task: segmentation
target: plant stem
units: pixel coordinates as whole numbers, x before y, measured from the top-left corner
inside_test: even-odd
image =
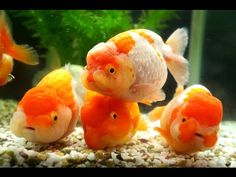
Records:
[[[190,71],[190,76],[188,85],[196,84],[200,82],[201,69],[201,65],[202,51],[204,35],[206,11],[204,10],[193,10],[192,15],[191,30],[190,47],[189,51]]]

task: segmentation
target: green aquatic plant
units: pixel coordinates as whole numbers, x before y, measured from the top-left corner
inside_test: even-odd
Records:
[[[52,46],[55,47],[59,54],[62,61],[62,65],[68,62],[84,65],[87,52],[97,43],[108,40],[111,37],[123,31],[137,27],[142,28],[147,28],[156,31],[160,31],[166,27],[165,21],[166,21],[174,17],[176,13],[172,10],[148,10],[140,11],[140,17],[135,25],[133,22],[132,11],[126,10],[11,10],[6,11],[16,18],[20,18],[25,27],[31,30],[33,34],[33,37],[38,38],[40,47],[47,49]]]
[[[135,27],[138,28],[146,28],[155,31],[159,33],[163,30],[168,27],[167,23],[166,23],[167,21],[178,17],[177,14],[175,10],[143,10],[139,19],[138,22]]]
[[[36,41],[37,45],[36,49],[41,50],[40,56],[41,62],[43,58],[45,67],[47,67],[47,72],[54,69],[58,65],[50,66],[56,60],[52,57],[51,57],[49,49],[53,47],[56,50],[61,61],[60,64],[63,65],[67,63],[85,65],[86,63],[85,59],[88,51],[95,45],[100,42],[104,42],[113,36],[124,31],[135,28],[147,28],[159,33],[167,27],[166,22],[171,19],[177,16],[176,11],[170,10],[144,10],[140,11],[122,10],[8,10],[7,12],[11,17],[18,21],[20,21],[27,30],[31,32],[32,40]],[[135,22],[133,16],[139,16]],[[40,79],[38,75],[36,80]]]

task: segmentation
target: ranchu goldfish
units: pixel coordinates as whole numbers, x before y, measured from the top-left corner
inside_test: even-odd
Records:
[[[35,65],[38,64],[38,56],[35,50],[27,45],[17,45],[12,38],[7,20],[7,18],[5,12],[1,10],[0,13],[0,86],[3,86],[12,80],[14,77],[11,73],[13,69],[13,58],[18,61],[27,64],[31,65]]]
[[[183,91],[183,87],[178,87],[176,96],[165,106],[156,108],[149,113],[150,118],[153,120],[160,118],[160,127],[155,128],[167,141],[170,146],[178,153],[191,153],[199,151],[207,150],[211,148],[216,144],[218,137],[219,125],[222,119],[223,113],[223,107],[221,101],[212,95],[210,91],[205,87],[201,85],[192,85]]]
[[[85,141],[89,148],[94,149],[103,149],[108,147],[112,147],[124,144],[130,140],[135,134],[137,130],[144,131],[146,130],[147,126],[145,121],[141,119],[140,114],[139,108],[137,103],[127,102],[113,98],[114,97],[105,96],[98,93],[94,92],[88,90],[86,94],[84,104],[81,109],[81,118],[82,126],[84,130],[84,135]]]
[[[183,56],[187,43],[188,38],[187,31],[183,28],[176,30],[168,39],[165,44],[159,35],[147,29],[136,29],[123,32],[115,36],[106,42],[103,42],[96,45],[88,52],[86,60],[87,64],[85,68],[86,71],[83,77],[83,82],[85,87],[90,90],[98,92],[104,95],[115,97],[126,101],[139,102],[149,104],[155,101],[160,101],[165,99],[165,94],[162,89],[167,79],[167,67],[179,85],[184,85],[188,80],[188,61]]]
[[[10,129],[15,135],[19,137],[23,137],[29,141],[39,143],[49,143],[54,142],[63,138],[70,134],[74,129],[78,121],[79,117],[79,113],[81,106],[83,102],[83,87],[75,80],[79,78],[74,79],[73,75],[74,75],[73,71],[67,66],[64,68],[60,68],[53,71],[48,74],[33,88],[26,92],[21,100],[18,105],[17,110],[14,114],[10,122]],[[77,94],[79,89],[81,93]],[[78,75],[79,71],[75,74]]]

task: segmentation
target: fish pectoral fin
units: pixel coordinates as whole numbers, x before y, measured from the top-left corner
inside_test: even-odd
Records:
[[[141,115],[138,125],[138,129],[136,130],[141,131],[146,131],[148,128],[148,124],[147,120],[143,117]]]
[[[160,106],[162,107],[157,107],[153,109],[153,110],[148,113],[148,116],[150,120],[155,121],[159,119],[160,119],[160,118],[162,114],[165,109],[166,106]]]
[[[141,98],[145,97],[145,99],[143,99],[140,101],[138,102],[143,103],[149,105],[151,105],[151,103],[157,101],[161,101],[165,99],[165,95],[164,91],[160,89],[156,89],[155,85],[153,84],[145,83],[143,84],[139,84],[133,85],[130,91],[130,92],[133,96],[134,97],[138,99]],[[144,95],[144,93],[147,94],[147,93],[150,95]]]
[[[167,131],[159,127],[155,127],[154,130],[158,131],[160,134],[162,136],[167,139],[169,138]]]
[[[11,74],[9,74],[7,80],[7,82],[10,82],[14,80],[16,78]]]
[[[174,97],[179,96],[184,90],[184,86],[182,85],[178,85],[175,91]]]
[[[143,100],[139,102],[142,103],[146,105],[151,106],[153,101],[149,100]]]

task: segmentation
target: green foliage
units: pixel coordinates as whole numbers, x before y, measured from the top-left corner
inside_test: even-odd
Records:
[[[176,11],[174,10],[143,10],[138,22],[136,26],[136,28],[146,28],[155,31],[159,33],[163,30],[169,26],[166,23],[167,21],[178,17]]]
[[[132,11],[126,10],[10,10],[6,13],[11,13],[12,17],[20,19],[25,27],[32,31],[32,36],[39,40],[39,47],[47,50],[51,47],[54,47],[60,56],[62,65],[69,62],[75,64],[85,65],[85,60],[87,52],[95,45],[100,42],[104,42],[113,36],[121,32],[134,28],[146,28],[158,32],[167,27],[165,22],[170,19],[176,17],[174,10],[149,10],[139,11],[140,17],[135,25],[133,22]],[[53,58],[47,58],[47,60],[53,60]]]

